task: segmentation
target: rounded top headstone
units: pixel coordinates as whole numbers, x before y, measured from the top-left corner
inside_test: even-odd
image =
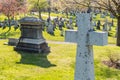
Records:
[[[19,21],[21,25],[39,25],[43,24],[43,21],[41,19],[34,17],[25,17],[19,20]]]

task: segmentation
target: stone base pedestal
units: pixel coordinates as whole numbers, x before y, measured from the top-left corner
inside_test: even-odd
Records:
[[[16,47],[14,47],[14,50],[19,51],[25,51],[30,52],[43,53],[49,53],[50,52],[50,48],[49,48],[47,43],[43,40],[41,41],[39,38],[38,40],[34,39],[20,39]],[[34,41],[34,42],[33,43],[33,41]]]

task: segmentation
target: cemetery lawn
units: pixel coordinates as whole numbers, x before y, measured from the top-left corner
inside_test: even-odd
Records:
[[[2,29],[2,28],[0,28],[0,39],[5,39],[5,38],[19,38],[20,37],[20,29],[18,29],[15,31],[14,28],[11,28],[11,31],[10,32],[6,33],[8,29],[8,28]],[[50,34],[48,34],[46,31],[43,31],[43,35],[45,39],[50,41],[62,41],[63,42],[64,41],[64,37],[63,36],[60,36],[60,30],[59,29],[56,29],[54,33],[55,33],[55,35],[50,35]],[[116,38],[112,36],[111,37],[108,37],[108,42],[109,44],[115,44],[116,43]],[[64,28],[64,32],[66,29]],[[5,33],[6,33],[6,34]]]
[[[0,28],[0,39],[3,38],[19,38],[20,34],[20,30],[18,29],[15,31],[13,27],[12,30],[9,32],[5,34],[5,33],[8,29],[9,28],[4,29]],[[52,41],[50,40],[55,41],[64,41],[64,37],[60,36],[60,30],[58,29],[54,32],[55,34],[55,36],[49,34],[45,31],[43,31],[43,34],[46,40],[49,40]],[[110,34],[108,38],[108,43],[111,44],[116,44],[116,40],[115,36],[117,23],[117,21],[114,17],[113,21],[114,19],[114,26],[112,27],[112,31],[109,32]],[[101,24],[102,24],[103,24],[106,18],[107,18],[109,23],[110,22],[112,21],[112,17],[111,19],[110,16],[108,16],[105,18],[101,18],[99,13],[96,17],[96,18],[93,19],[97,21],[100,20],[101,20]],[[51,17],[56,18],[54,17],[58,17],[57,16],[65,18],[66,17],[65,14],[58,13],[60,14],[55,13],[51,13]],[[44,13],[43,11],[42,15],[43,19],[45,19],[46,20],[48,16],[48,13]],[[0,20],[3,21],[6,17],[3,15],[1,15]],[[24,17],[23,13],[22,15],[16,16],[17,19]],[[33,16],[38,17],[38,15],[33,15],[27,14],[27,16]],[[67,28],[64,28],[64,32],[66,29]],[[101,25],[101,29],[102,29],[102,25]],[[72,17],[75,18],[75,16]],[[73,28],[76,29],[76,27]],[[73,24],[75,24],[74,22]]]
[[[7,40],[0,40],[0,80],[74,80],[74,74],[75,62],[76,48],[76,44],[57,44],[49,43],[49,45],[51,48],[51,53],[46,57],[45,55],[35,54],[30,54],[26,52],[19,51],[17,52],[13,50],[13,46],[4,45],[4,42],[7,42]],[[108,60],[108,55],[112,53],[116,53],[120,54],[120,47],[112,46],[108,45],[110,46],[103,46],[105,47],[98,46],[94,46],[94,58],[95,72],[95,76],[96,80],[119,80],[120,78],[120,70],[114,69],[115,68],[110,68],[103,64],[102,61]]]

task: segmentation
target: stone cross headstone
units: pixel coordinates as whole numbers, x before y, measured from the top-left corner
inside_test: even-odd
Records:
[[[101,21],[99,19],[96,26],[96,29],[100,30]]]
[[[53,22],[49,22],[49,24],[47,30],[48,33],[54,35],[54,27],[52,23]]]
[[[110,14],[110,18],[115,18],[113,14],[111,12]]]
[[[105,19],[105,23],[103,25],[103,31],[108,31],[108,21],[109,20]]]
[[[101,45],[99,46],[107,45],[107,39],[108,33],[106,32],[96,32],[91,30],[91,17],[90,19],[91,15],[88,13],[82,13],[77,15],[77,19],[78,31],[72,30],[67,30],[65,33],[65,41],[68,42],[76,42],[77,44],[77,48],[76,61],[75,76],[74,80],[95,80],[94,75],[94,67],[93,52],[93,45]]]
[[[105,18],[105,15],[102,13],[100,17],[103,18]]]
[[[114,20],[112,18],[111,26],[114,26]]]
[[[109,29],[110,32],[112,28],[112,24],[110,22],[108,25]]]

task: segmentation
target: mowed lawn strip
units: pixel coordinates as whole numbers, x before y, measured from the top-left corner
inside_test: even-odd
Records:
[[[13,46],[4,45],[4,42],[7,42],[7,40],[0,40],[0,75],[0,79],[7,80],[73,80],[74,78],[75,59],[76,53],[76,44],[59,44],[49,43],[50,49],[51,47],[51,52],[47,57],[44,55],[31,53],[19,51],[17,52],[13,50]],[[115,68],[110,68],[103,64],[102,61],[107,60],[109,60],[108,55],[112,53],[120,53],[120,47],[112,46],[108,45],[110,46],[103,46],[105,47],[98,46],[94,46],[94,60],[95,72],[95,76],[96,80],[119,80],[120,78],[120,70],[114,69]]]

